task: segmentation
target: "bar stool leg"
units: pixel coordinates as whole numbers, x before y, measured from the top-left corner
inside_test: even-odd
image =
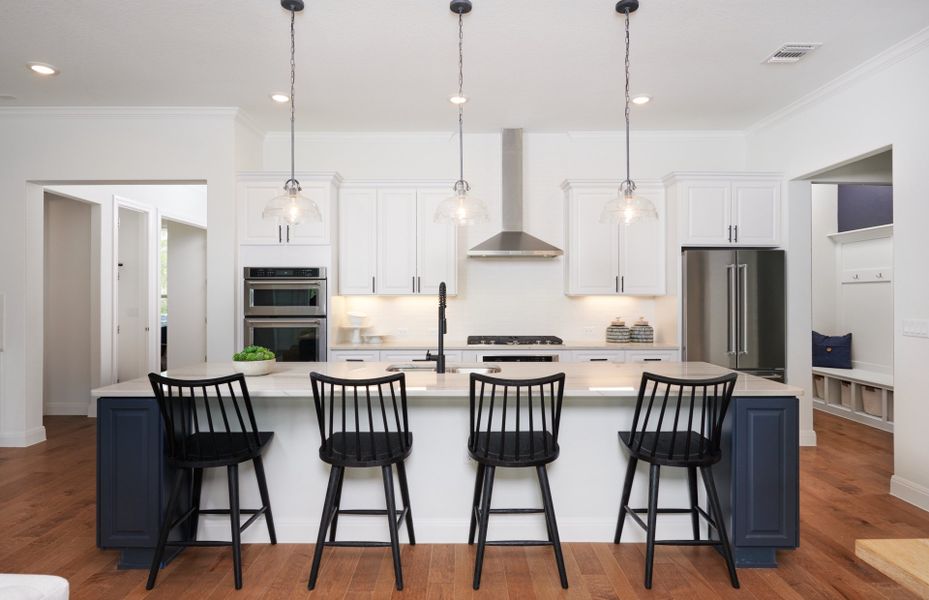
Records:
[[[169,533],[174,511],[180,492],[184,470],[178,469],[176,474],[175,479],[159,532],[159,539],[153,555],[150,571],[146,586],[147,591],[153,589],[163,556],[165,547]]]
[[[707,492],[707,496],[720,540],[723,553],[726,560],[732,586],[738,589],[740,586],[730,543],[724,522],[724,518],[711,469],[711,467],[701,467],[701,472]]]
[[[627,508],[631,493],[638,460],[636,457],[629,457],[620,504],[619,514],[614,539],[614,544],[619,544],[621,539],[623,529],[627,513]]]
[[[276,531],[274,525],[266,479],[262,458],[258,455],[253,461],[261,499],[263,507],[266,509],[265,513],[265,517],[271,544],[277,544]]]
[[[691,514],[693,534],[693,538],[696,542],[700,540],[700,527],[699,514],[697,510],[698,502],[696,471],[696,467],[688,467],[688,479],[691,508]]]
[[[406,512],[405,520],[410,544],[415,545],[416,543],[411,511],[411,507],[407,480],[404,462],[401,460],[397,465],[397,469],[402,501]]]
[[[650,470],[649,495],[649,500],[647,520],[647,542],[645,566],[645,589],[651,589],[652,585],[653,565],[655,545],[655,540],[657,520],[658,498],[658,494],[660,474],[660,465],[651,463]]]
[[[472,505],[468,544],[473,546],[477,525],[477,515],[476,511],[479,507],[483,485],[485,469],[484,465],[480,463],[477,466]]]
[[[394,494],[394,490],[392,470],[392,466],[389,465],[382,467],[387,509],[388,526],[389,528],[395,575],[395,587],[400,592],[403,588],[403,582],[400,555],[399,539],[396,516],[396,506]]]
[[[477,552],[475,562],[475,568],[473,580],[473,590],[479,589],[486,543],[492,496],[493,485],[495,473],[495,466],[490,465],[485,467],[483,484],[482,497],[480,508],[480,519]]]
[[[319,530],[316,543],[314,550],[314,555],[308,585],[308,590],[314,590],[317,581],[319,568],[327,531],[331,517],[331,511],[334,504],[334,500],[337,484],[341,476],[344,469],[343,467],[333,466],[330,469],[330,474],[320,522]]]
[[[329,535],[329,541],[333,543],[336,539],[336,535],[339,516],[338,512],[340,508],[345,471],[343,469],[340,473],[335,494],[332,518]]]
[[[197,539],[199,519],[199,514],[202,486],[203,468],[195,468],[190,470],[192,471],[191,505],[195,510],[190,518],[189,539],[194,541]]]
[[[234,572],[235,589],[242,589],[241,526],[239,498],[238,464],[227,465],[228,484],[230,501],[230,519],[232,538],[233,564]]]
[[[546,520],[548,525],[549,533],[553,547],[562,588],[568,590],[568,584],[560,541],[550,487],[546,469],[544,465],[540,465],[536,467],[541,489]]]

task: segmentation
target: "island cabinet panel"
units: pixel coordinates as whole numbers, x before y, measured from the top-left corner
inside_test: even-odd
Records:
[[[799,469],[798,406],[797,399],[792,397],[753,397],[749,398],[734,398],[723,427],[723,461],[715,468],[723,510],[729,515],[729,529],[739,566],[776,566],[775,550],[799,546]]]
[[[157,403],[153,398],[100,398],[98,402],[97,447],[97,545],[102,549],[121,549],[119,568],[148,568],[157,541],[160,519],[166,507],[175,471],[167,466],[164,456],[164,432]],[[189,508],[189,490],[182,492],[177,517]],[[172,533],[172,539],[180,539],[186,533],[179,529]]]

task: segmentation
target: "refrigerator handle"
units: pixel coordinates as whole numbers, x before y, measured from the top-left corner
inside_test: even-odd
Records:
[[[736,308],[737,304],[736,297],[736,264],[730,264],[726,266],[727,274],[727,355],[733,355],[737,353],[736,347],[737,343],[736,327]]]
[[[738,354],[743,355],[748,353],[748,287],[747,278],[748,280],[747,264],[738,264],[738,277],[740,285],[740,294],[739,305],[741,312],[741,344]]]

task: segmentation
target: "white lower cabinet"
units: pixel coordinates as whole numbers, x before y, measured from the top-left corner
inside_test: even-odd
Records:
[[[365,351],[353,350],[349,351],[331,350],[328,355],[328,362],[380,362],[380,353],[376,351]]]
[[[634,363],[647,362],[671,362],[679,360],[679,351],[675,350],[650,350],[646,351],[634,350],[626,351],[626,362]]]
[[[626,360],[624,351],[608,350],[578,350],[570,352],[570,360],[574,362],[613,362],[622,363]]]
[[[450,185],[445,183],[348,181],[343,184],[339,197],[339,294],[344,295],[398,295],[437,294],[440,282],[445,281],[448,295],[457,294],[457,228],[452,225],[434,223],[432,217],[439,202],[449,195]]]
[[[566,239],[565,260],[565,294],[570,295],[630,295],[653,296],[666,294],[666,266],[665,253],[667,220],[665,211],[664,186],[658,181],[638,181],[638,193],[650,200],[658,211],[658,220],[645,220],[630,224],[609,224],[600,222],[600,216],[605,203],[616,197],[619,181],[589,180],[570,180],[564,182]]]

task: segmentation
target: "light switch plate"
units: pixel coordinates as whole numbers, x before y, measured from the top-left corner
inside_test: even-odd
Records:
[[[902,323],[902,332],[903,336],[912,337],[929,338],[929,319],[904,319]]]

